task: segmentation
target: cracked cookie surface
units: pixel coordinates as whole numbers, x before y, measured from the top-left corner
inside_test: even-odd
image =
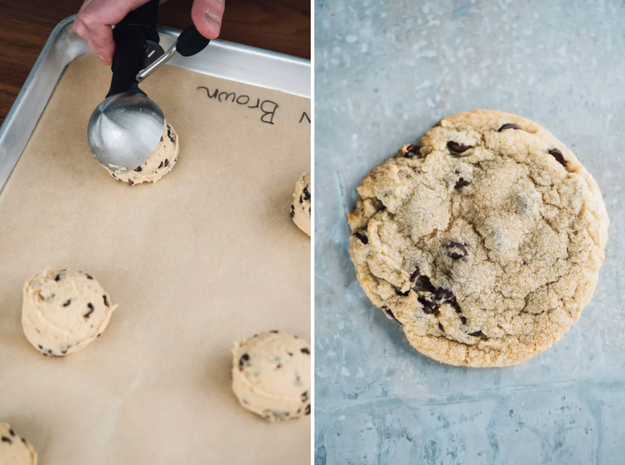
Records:
[[[418,351],[447,364],[481,367],[514,365],[550,347],[575,323],[594,292],[607,241],[608,217],[597,183],[569,149],[546,130],[526,118],[497,111],[477,110],[445,118],[425,134],[418,145],[404,145],[398,154],[373,169],[358,187],[359,199],[348,219],[351,230],[350,250],[360,284],[372,302],[400,324],[410,342]]]

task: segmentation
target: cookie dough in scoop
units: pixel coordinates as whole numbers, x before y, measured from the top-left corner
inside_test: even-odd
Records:
[[[278,331],[266,331],[237,343],[233,350],[232,389],[243,407],[271,422],[298,418],[309,415],[311,410],[310,388],[311,380],[310,346],[307,342],[287,333]]]
[[[102,334],[106,328],[113,312],[117,306],[112,304],[109,296],[92,276],[86,273],[63,270],[54,270],[47,268],[44,272],[33,277],[26,285],[24,289],[22,315],[22,324],[25,335],[31,344],[43,355],[60,357],[81,350]]]
[[[32,445],[25,439],[18,435],[8,423],[0,423],[0,465],[37,465],[37,455]]]
[[[172,170],[178,158],[179,152],[179,143],[177,134],[169,123],[165,122],[164,130],[157,148],[147,161],[133,171],[122,173],[116,171],[108,170],[113,178],[127,183],[131,186],[148,182],[155,183]]]

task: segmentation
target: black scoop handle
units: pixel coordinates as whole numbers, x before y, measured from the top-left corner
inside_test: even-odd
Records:
[[[113,30],[113,36],[116,46],[112,66],[113,77],[107,97],[124,92],[138,92],[143,93],[139,88],[136,79],[137,73],[141,70],[143,61],[143,52],[147,39],[158,43],[160,38],[156,29],[159,0],[150,0],[149,2],[130,12]]]
[[[176,43],[176,50],[181,56],[188,57],[194,55],[200,52],[209,44],[210,40],[201,35],[198,31],[195,25],[191,25],[181,32]]]

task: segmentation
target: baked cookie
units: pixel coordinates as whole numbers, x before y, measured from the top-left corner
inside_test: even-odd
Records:
[[[550,347],[575,323],[594,292],[607,241],[609,219],[598,186],[573,153],[544,128],[524,118],[499,111],[477,110],[445,118],[427,132],[418,145],[405,145],[398,154],[373,169],[358,188],[359,197],[354,211],[347,216],[351,230],[350,251],[360,283],[371,301],[401,325],[411,344],[419,351],[443,363],[478,367],[514,365]]]
[[[47,268],[44,272],[36,275],[28,281],[24,289],[22,315],[22,325],[25,335],[29,341],[42,355],[61,357],[81,350],[102,334],[109,322],[111,315],[118,305],[112,305],[109,295],[103,289],[96,279],[87,273],[64,270],[54,270]]]
[[[37,455],[32,445],[25,439],[17,434],[11,426],[7,423],[0,423],[0,464],[5,465],[37,465]]]
[[[310,345],[303,340],[284,332],[274,330],[261,333],[237,343],[233,350],[232,389],[243,407],[271,422],[298,418],[309,415],[311,411],[311,400],[310,396],[311,376]]]
[[[127,183],[131,186],[147,182],[155,183],[172,170],[178,159],[179,153],[179,143],[177,134],[169,123],[165,122],[164,130],[157,148],[147,161],[132,171],[124,173],[107,169],[113,178]]]
[[[311,184],[310,173],[304,173],[297,182],[295,188],[293,196],[293,201],[290,208],[290,215],[296,225],[303,231],[310,236],[311,230]]]

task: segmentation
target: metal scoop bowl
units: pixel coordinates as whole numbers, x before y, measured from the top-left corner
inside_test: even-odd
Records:
[[[141,92],[123,92],[107,98],[98,105],[90,119],[88,129],[88,137],[91,150],[97,161],[106,168],[115,172],[127,172],[135,169],[147,161],[157,147],[163,132],[165,121],[163,112],[159,106]]]

